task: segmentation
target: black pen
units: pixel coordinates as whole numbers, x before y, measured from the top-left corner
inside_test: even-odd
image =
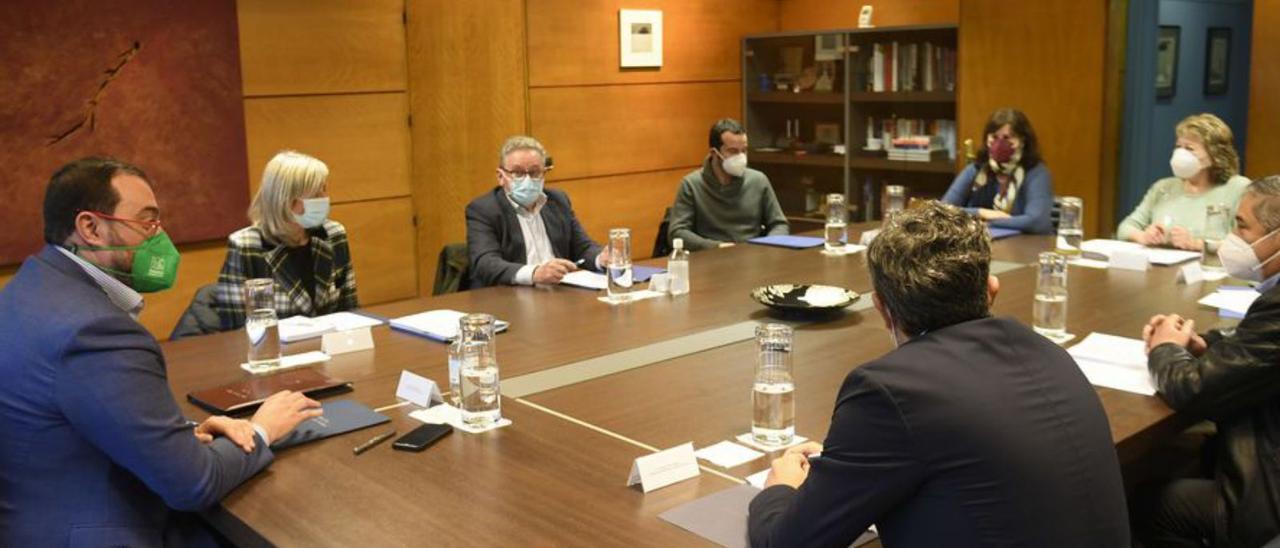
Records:
[[[393,430],[388,432],[378,435],[366,442],[353,448],[353,455],[359,455],[395,435],[397,431]]]

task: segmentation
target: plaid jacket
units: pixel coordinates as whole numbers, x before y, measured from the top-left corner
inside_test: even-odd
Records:
[[[273,277],[275,306],[278,317],[284,318],[296,315],[315,316],[358,308],[358,304],[355,281],[345,229],[340,223],[328,219],[321,228],[309,231],[310,247],[314,261],[315,303],[307,292],[302,279],[290,268],[284,252],[285,246],[266,240],[259,228],[252,226],[234,232],[228,238],[227,255],[214,292],[214,309],[219,315],[222,330],[241,328],[245,322],[243,283],[248,279]]]

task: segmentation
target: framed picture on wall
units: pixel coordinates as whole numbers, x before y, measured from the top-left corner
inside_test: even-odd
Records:
[[[1156,98],[1169,98],[1174,96],[1176,87],[1180,28],[1179,26],[1159,26],[1156,49],[1155,78]]]
[[[662,67],[663,54],[662,12],[658,10],[632,10],[624,9],[619,11],[620,67]]]
[[[1228,85],[1231,37],[1231,29],[1223,27],[1210,27],[1207,32],[1205,66],[1204,95],[1221,95],[1227,93]]]

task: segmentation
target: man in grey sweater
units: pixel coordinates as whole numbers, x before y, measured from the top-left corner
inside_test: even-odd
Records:
[[[671,213],[669,232],[671,239],[682,238],[687,249],[698,250],[727,246],[762,235],[789,234],[789,225],[768,179],[762,172],[746,167],[748,145],[745,130],[738,122],[728,118],[717,121],[711,128],[709,134],[710,151],[701,168],[686,175],[681,182]]]

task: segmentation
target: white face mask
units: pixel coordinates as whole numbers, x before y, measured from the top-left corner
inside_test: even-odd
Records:
[[[744,176],[747,165],[747,157],[746,153],[739,153],[726,157],[721,154],[722,162],[722,166],[725,172],[732,176],[739,177]],[[719,156],[720,154],[717,150]]]
[[[327,197],[303,199],[304,213],[300,215],[295,213],[293,218],[305,229],[309,229],[321,226],[327,218],[330,208],[330,199]]]
[[[1218,251],[1218,256],[1228,274],[1233,277],[1244,280],[1253,281],[1262,281],[1262,269],[1265,264],[1275,258],[1280,252],[1273,254],[1265,260],[1260,261],[1253,250],[1253,246],[1277,232],[1273,231],[1256,240],[1253,244],[1245,242],[1241,237],[1234,233],[1229,234],[1223,241]]]
[[[1175,148],[1170,160],[1170,164],[1173,174],[1182,179],[1190,179],[1200,172],[1202,168],[1200,161],[1191,151],[1183,148]]]

